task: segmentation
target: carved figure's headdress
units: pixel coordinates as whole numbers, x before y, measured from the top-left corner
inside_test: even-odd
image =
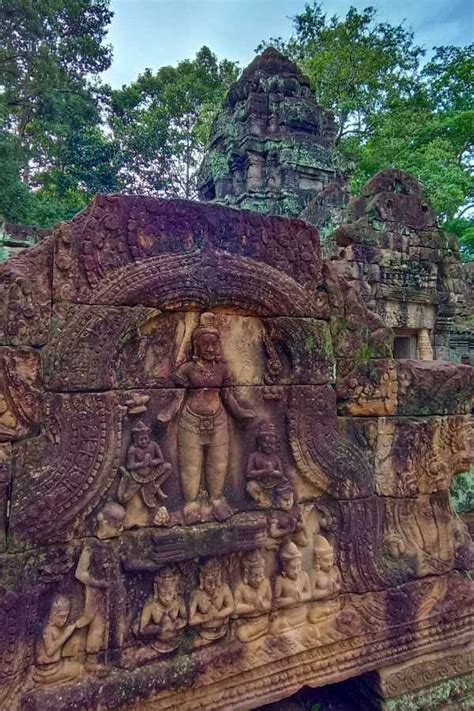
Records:
[[[316,555],[324,554],[329,552],[333,553],[333,549],[328,540],[323,536],[318,534],[314,537],[313,550],[313,554]]]
[[[257,436],[268,435],[266,434],[275,436],[277,431],[275,426],[273,423],[265,421],[261,421],[258,427]]]
[[[126,514],[126,511],[123,506],[115,502],[110,502],[104,505],[104,507],[98,513],[102,515],[103,519],[111,523],[118,524],[122,524]]]
[[[154,581],[156,583],[160,581],[169,580],[179,580],[179,573],[176,568],[169,565],[166,565],[161,568],[155,576]]]
[[[265,560],[263,556],[259,550],[254,550],[244,554],[242,557],[242,566],[245,571],[250,570],[254,568],[262,568],[265,564]]]
[[[209,558],[201,565],[200,572],[200,576],[208,574],[213,574],[222,575],[222,568],[221,564],[217,558]]]
[[[302,554],[299,550],[295,543],[289,540],[281,549],[280,553],[280,557],[283,562],[286,562],[292,560],[302,560]]]
[[[219,339],[219,331],[217,327],[215,314],[211,312],[205,312],[200,315],[199,325],[195,328],[192,334],[192,339],[193,349],[195,349],[196,342],[204,335],[210,334],[214,335]]]
[[[140,420],[139,420],[132,429],[132,433],[150,433],[151,429],[150,428],[147,424]]]
[[[53,601],[51,607],[50,614],[66,611],[69,612],[70,608],[70,602],[69,598],[63,595],[58,595]]]

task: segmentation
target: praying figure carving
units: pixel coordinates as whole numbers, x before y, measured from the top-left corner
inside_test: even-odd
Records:
[[[234,611],[234,602],[231,590],[228,585],[223,579],[222,563],[216,558],[212,558],[205,561],[201,566],[199,573],[199,586],[191,593],[189,609],[189,624],[195,627],[197,634],[194,647],[198,647],[207,645],[224,637],[228,630],[229,620]]]
[[[257,450],[251,453],[248,460],[246,476],[248,480],[246,489],[248,494],[252,497],[260,508],[267,509],[273,505],[278,508],[289,509],[294,505],[294,493],[289,477],[285,474],[280,457],[276,454],[277,448],[276,429],[273,423],[261,422],[257,434]]]
[[[162,503],[167,496],[161,488],[168,478],[171,472],[171,464],[165,461],[160,446],[150,438],[150,427],[140,420],[132,430],[132,443],[127,450],[126,467],[121,468],[122,476],[118,490],[118,499],[126,508],[126,515],[123,525],[125,529],[150,525],[151,517],[156,525],[162,525],[168,521],[169,515]]]
[[[60,595],[53,599],[48,618],[36,646],[36,664],[33,674],[33,681],[38,684],[52,684],[58,682],[70,682],[80,674],[82,668],[80,663],[76,660],[64,657],[64,647],[75,631],[87,625],[87,619],[82,617],[73,622],[68,623],[71,609],[71,600],[67,597]]]
[[[334,563],[334,550],[328,541],[324,536],[318,534],[314,538],[313,552],[314,568],[312,598],[318,600],[327,599],[336,595],[342,589],[341,576],[339,570]]]
[[[276,606],[281,609],[277,621],[276,630],[295,627],[305,623],[307,614],[307,607],[305,603],[311,598],[311,586],[308,573],[302,569],[302,553],[294,542],[289,541],[282,546],[280,552],[281,572],[275,579],[274,598]]]
[[[180,632],[186,625],[187,621],[186,609],[183,597],[178,591],[180,578],[179,572],[171,566],[163,566],[155,577],[153,585],[153,594],[144,605],[139,622],[134,631],[136,635],[150,640],[152,648],[160,654],[165,654],[173,651],[179,646]]]
[[[269,615],[272,599],[272,592],[270,582],[265,573],[265,560],[259,549],[243,554],[242,561],[242,579],[237,585],[234,593],[235,613],[239,618],[236,623],[236,631],[238,639],[243,642],[248,642],[258,639],[269,630]]]
[[[227,364],[223,359],[219,332],[214,313],[202,313],[200,323],[194,330],[192,336],[193,357],[179,366],[175,374],[176,384],[187,388],[186,397],[178,419],[178,452],[182,490],[185,501],[184,510],[185,522],[192,523],[201,520],[211,513],[220,522],[232,515],[232,510],[225,498],[224,491],[229,455],[229,440],[228,413],[236,419],[243,421],[252,419],[255,412],[239,403],[233,388],[233,380]],[[210,500],[210,505],[198,499],[204,474],[205,492]]]

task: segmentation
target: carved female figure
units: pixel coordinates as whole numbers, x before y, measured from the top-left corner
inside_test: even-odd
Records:
[[[223,580],[222,565],[218,559],[212,558],[203,563],[199,572],[199,587],[191,593],[189,612],[189,625],[196,627],[198,635],[194,646],[204,646],[225,636],[228,629],[229,618],[234,611],[234,601],[230,588]]]
[[[186,609],[183,597],[178,593],[179,573],[170,566],[164,566],[154,578],[153,595],[144,605],[136,633],[141,636],[152,640],[152,647],[161,654],[169,653],[177,648],[179,644],[179,632],[186,626],[187,620]]]
[[[81,665],[75,660],[63,658],[63,647],[76,630],[88,623],[84,618],[80,618],[74,622],[68,624],[71,605],[69,598],[62,596],[57,596],[52,602],[48,620],[42,631],[41,637],[36,646],[36,666],[33,672],[33,680],[39,684],[47,684],[71,681],[77,677],[81,670]]]
[[[334,550],[325,537],[321,535],[316,535],[314,539],[313,555],[314,563],[313,590],[312,597],[318,600],[330,598],[337,594],[341,589],[341,578],[339,570],[334,564]]]
[[[229,456],[229,437],[227,412],[240,421],[254,418],[254,411],[239,405],[232,387],[233,380],[226,362],[222,358],[219,332],[215,324],[215,314],[203,313],[200,319],[200,325],[195,328],[192,336],[193,358],[177,368],[174,378],[177,384],[187,388],[186,398],[178,420],[178,449],[181,484],[185,501],[184,512],[186,521],[190,523],[200,520],[209,513],[208,507],[198,502],[202,474],[205,473],[205,485],[211,501],[212,513],[217,520],[225,520],[232,512],[224,496],[224,488]]]
[[[242,581],[238,583],[234,593],[235,607],[235,612],[240,618],[237,622],[237,638],[243,642],[249,642],[259,638],[267,632],[269,627],[269,612],[271,607],[272,593],[269,579],[265,575],[265,561],[260,551],[256,550],[244,554],[242,560]]]
[[[302,555],[294,542],[289,541],[281,548],[280,557],[282,571],[275,581],[275,593],[274,597],[277,607],[281,608],[277,626],[282,629],[295,627],[305,623],[307,614],[306,603],[311,598],[311,588],[309,576],[302,568]]]

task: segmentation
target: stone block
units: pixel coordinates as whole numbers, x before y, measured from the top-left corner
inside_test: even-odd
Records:
[[[52,288],[51,278],[53,242],[52,238],[47,238],[36,246],[24,251],[18,256],[0,264],[0,344],[40,346],[47,342],[51,312]]]
[[[152,388],[173,387],[175,372],[179,365],[192,356],[192,333],[199,323],[199,313],[190,311],[183,313],[160,313],[157,309],[142,308],[74,305],[57,305],[53,311],[52,334],[44,355],[45,382],[48,389],[66,391],[97,390],[148,387]],[[306,318],[281,317],[260,319],[236,314],[217,313],[213,319],[220,334],[222,356],[228,365],[233,382],[237,385],[261,385],[316,384],[327,383],[332,379],[334,367],[329,327],[325,321]]]
[[[38,352],[29,348],[0,347],[0,442],[15,440],[36,434],[38,430],[41,416],[41,374],[40,357]]]

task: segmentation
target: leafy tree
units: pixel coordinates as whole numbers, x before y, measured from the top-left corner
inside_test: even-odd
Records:
[[[215,110],[219,106],[228,87],[237,76],[237,66],[228,60],[218,61],[216,56],[206,47],[202,47],[193,60],[186,59],[178,63],[176,67],[163,66],[154,74],[149,68],[133,83],[112,94],[112,107],[110,120],[113,136],[119,146],[123,162],[119,175],[128,189],[141,192],[189,197],[195,197],[195,172],[201,160],[208,139],[210,127]]]
[[[318,103],[334,112],[338,125],[337,143],[349,136],[363,137],[370,134],[374,116],[383,111],[392,97],[409,96],[424,51],[413,42],[413,34],[400,25],[395,26],[376,21],[376,8],[369,7],[360,12],[351,6],[344,19],[336,15],[327,17],[320,2],[305,6],[305,10],[294,18],[295,33],[288,42],[272,39],[260,46],[275,45],[295,60],[310,78]]]
[[[103,43],[107,27],[112,15],[108,8],[110,0],[0,0],[0,128],[2,139],[2,150],[8,152],[9,174],[3,178],[9,181],[6,196],[18,190],[25,199],[24,185],[37,191],[24,202],[28,207],[24,219],[35,221],[34,206],[40,202],[39,193],[44,189],[50,195],[56,193],[60,201],[67,200],[72,186],[62,186],[63,179],[72,163],[80,161],[81,153],[70,150],[82,134],[90,135],[91,127],[99,130],[101,121],[101,92],[92,79],[110,65],[111,49]],[[0,211],[10,219],[17,219],[13,203],[2,196],[0,200]],[[75,189],[90,191],[89,180],[82,186],[75,185]],[[59,178],[53,190],[53,177]]]
[[[294,18],[294,34],[287,43],[279,39],[270,41],[292,57],[309,76],[319,104],[334,111],[338,125],[337,142],[352,169],[351,184],[354,192],[378,170],[392,166],[411,172],[421,181],[441,220],[451,221],[458,213],[471,210],[473,193],[472,167],[472,136],[473,114],[472,94],[473,72],[473,47],[437,47],[429,62],[422,64],[424,52],[414,41],[413,34],[402,25],[394,26],[378,21],[375,8],[368,8],[360,12],[351,7],[345,17],[327,17],[320,3],[314,3]]]

